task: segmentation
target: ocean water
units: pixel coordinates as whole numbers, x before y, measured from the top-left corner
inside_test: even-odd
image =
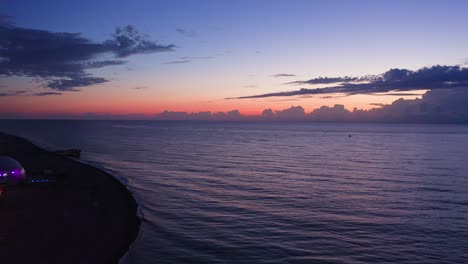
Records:
[[[409,263],[468,263],[468,126],[446,125],[337,124],[281,123],[120,121],[0,121],[0,130],[27,137],[39,145],[54,149],[65,148],[82,148],[83,159],[111,171],[125,183],[139,202],[142,221],[141,232],[121,263],[381,263],[386,262]]]

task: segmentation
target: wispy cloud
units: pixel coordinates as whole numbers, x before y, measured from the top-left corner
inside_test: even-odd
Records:
[[[293,74],[283,73],[278,73],[280,74],[275,74],[271,76],[276,78],[280,77],[294,77],[297,75]]]
[[[216,58],[213,56],[193,56],[195,57],[190,57],[190,59],[195,60],[206,60]]]
[[[365,94],[371,94],[393,92],[423,90],[447,89],[458,88],[468,88],[468,68],[457,66],[438,66],[427,67],[414,71],[403,69],[392,69],[380,75],[372,75],[360,77],[323,77],[302,81],[292,82],[295,84],[336,84],[333,86],[313,89],[305,88],[297,90],[273,93],[244,96],[226,99],[241,99],[288,96],[325,94],[342,94],[346,95]]]
[[[288,84],[293,84],[302,85],[306,84],[310,85],[321,84],[330,84],[343,83],[347,83],[357,81],[364,81],[368,79],[363,79],[364,77],[359,78],[357,77],[350,77],[346,76],[344,77],[321,77],[303,81],[295,81],[287,83]]]
[[[136,86],[138,87],[134,87],[133,89],[138,90],[146,89],[149,87],[145,86]]]
[[[32,95],[37,96],[49,96],[60,95],[63,93],[55,92],[43,92],[39,93],[35,93]]]
[[[188,63],[191,61],[189,60],[177,60],[173,61],[166,62],[163,64],[181,64]]]
[[[0,97],[14,96],[18,96],[26,94],[29,91],[23,90],[18,90],[16,91],[12,91],[0,92]],[[5,86],[0,86],[1,87],[7,87]]]
[[[19,96],[43,96],[56,95],[60,95],[63,93],[53,92],[46,92],[32,93],[29,91],[23,90],[20,90],[16,91],[12,91],[4,92],[0,93],[0,97],[4,97]]]
[[[174,64],[187,63],[196,60],[207,60],[215,58],[214,56],[182,56],[177,59],[177,60],[166,62],[163,64]]]
[[[191,29],[178,28],[177,27],[176,32],[184,36],[192,38],[197,36],[197,34],[195,30]]]
[[[78,33],[54,32],[49,31],[18,27],[14,25],[4,17],[0,19],[0,76],[25,76],[39,79],[49,88],[60,91],[76,90],[81,87],[108,82],[106,78],[92,76],[87,70],[104,67],[121,65],[127,62],[121,59],[137,54],[173,51],[176,45],[163,45],[151,40],[145,35],[140,33],[134,26],[117,27],[111,39],[101,42],[97,42],[82,36]],[[114,57],[109,60],[99,60],[104,54]]]

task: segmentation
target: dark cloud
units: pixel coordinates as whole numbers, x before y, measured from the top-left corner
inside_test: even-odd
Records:
[[[324,99],[330,99],[334,98],[347,97],[347,95],[325,95],[327,96],[322,96],[319,98]],[[310,96],[304,95],[306,96],[301,96],[298,98],[311,98],[314,96]]]
[[[270,109],[266,109],[262,111],[261,117],[264,119],[272,119],[276,116],[275,115],[272,109],[268,108]]]
[[[349,77],[323,78],[312,79],[302,83],[311,84],[323,84],[340,83],[334,86],[314,89],[303,88],[299,90],[239,97],[234,99],[259,98],[281,96],[313,95],[318,94],[343,94],[347,95],[364,94],[370,94],[392,92],[407,91],[441,89],[464,88],[468,88],[468,68],[457,66],[438,66],[427,67],[414,71],[403,69],[392,69],[379,76]]]
[[[150,40],[148,36],[139,32],[134,26],[130,25],[122,28],[118,27],[116,29],[112,40],[105,41],[102,45],[106,47],[109,51],[115,53],[118,57],[123,58],[136,54],[142,54],[158,52],[172,51],[176,47],[174,44],[166,45],[161,45],[154,41]]]
[[[295,74],[279,73],[280,74],[275,74],[271,76],[273,77],[292,77],[296,76]]]
[[[18,96],[26,94],[29,91],[23,90],[17,90],[19,91],[14,91],[0,92],[0,97],[14,96]],[[4,87],[6,86],[2,86],[0,87]]]
[[[35,93],[32,95],[37,96],[51,96],[56,95],[60,95],[63,93],[53,92],[42,92],[40,93]]]
[[[327,106],[323,106],[319,108],[312,111],[309,117],[313,120],[316,121],[337,122],[342,122],[346,121],[350,118],[351,112],[346,109],[345,109],[344,105],[338,104],[337,104],[332,107]]]
[[[468,88],[454,88],[452,89],[438,89],[429,91],[423,94],[421,98],[406,100],[401,98],[389,104],[384,104],[376,103],[370,104],[379,107],[368,110],[361,110],[355,109],[351,111],[346,110],[343,106],[339,105],[332,107],[325,106],[315,110],[310,115],[310,120],[315,121],[338,122],[392,122],[415,123],[468,123],[468,104],[465,103],[468,101]]]
[[[378,94],[374,93],[370,95],[377,96],[421,96],[421,93],[386,93]]]
[[[304,108],[300,106],[291,106],[290,108],[278,111],[275,113],[276,119],[283,120],[301,120],[306,118],[306,114]]]
[[[304,81],[296,81],[288,83],[289,84],[302,84],[300,85],[307,84],[313,85],[318,84],[331,84],[336,83],[351,82],[360,80],[359,78],[355,77],[350,77],[344,76],[346,77],[321,77],[308,80]]]
[[[203,112],[193,113],[190,115],[192,119],[197,120],[209,120],[212,116],[211,112],[209,111],[201,111]]]
[[[230,119],[241,119],[242,117],[242,116],[239,110],[230,110],[232,111],[228,111],[226,114],[229,120]]]
[[[156,119],[165,120],[188,120],[189,114],[185,112],[182,112],[168,111],[167,110],[161,113],[156,116]]]
[[[273,120],[297,120],[327,122],[390,122],[413,123],[468,123],[468,88],[454,88],[452,89],[439,89],[428,91],[419,98],[406,100],[402,98],[396,100],[390,104],[372,103],[371,105],[378,107],[367,110],[363,110],[355,109],[351,111],[347,110],[344,105],[337,104],[333,106],[323,106],[314,110],[308,114],[303,114],[300,108],[296,107],[274,112],[270,109],[266,109],[261,116],[262,119]],[[284,117],[284,113],[289,114]]]
[[[257,95],[245,96],[239,97],[235,97],[225,98],[228,99],[245,99],[262,98],[269,97],[288,96],[301,95],[312,94],[308,92],[310,91],[314,91],[316,93],[313,94],[325,93],[323,92],[318,91],[321,90],[323,89],[315,89],[313,90],[304,88],[297,91],[280,92],[274,93],[270,93]],[[315,91],[314,90],[318,90],[316,91]]]
[[[83,66],[88,69],[96,68],[100,68],[108,66],[117,66],[122,65],[126,63],[126,61],[120,60],[105,60],[101,61],[97,61],[89,62]]]
[[[177,27],[176,32],[184,36],[194,38],[192,37],[196,37],[197,35],[196,31],[192,30],[194,29],[188,29],[178,28]]]
[[[106,78],[87,76],[88,75],[82,75],[84,76],[79,76],[65,79],[49,80],[47,86],[52,89],[62,91],[77,91],[77,88],[83,87],[96,84],[100,84],[108,82],[110,80],[104,79]]]
[[[0,93],[0,97],[21,96],[42,96],[57,95],[61,95],[61,93],[53,92],[48,92],[32,93],[29,91],[23,90],[19,90],[17,91],[12,91],[4,92]]]
[[[61,91],[75,90],[80,87],[107,82],[104,78],[91,76],[86,70],[124,64],[126,62],[120,59],[137,54],[142,54],[169,51],[174,49],[176,45],[161,45],[149,39],[147,35],[141,34],[134,26],[128,26],[116,29],[111,39],[103,42],[96,42],[86,38],[77,33],[56,32],[18,27],[9,22],[4,18],[0,18],[0,76],[25,76],[39,79],[49,88]],[[106,55],[115,59],[105,60],[99,59]]]

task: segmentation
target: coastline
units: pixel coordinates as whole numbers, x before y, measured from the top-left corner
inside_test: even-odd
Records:
[[[63,173],[63,179],[54,184],[31,184],[6,187],[8,195],[6,199],[0,203],[0,251],[3,263],[116,263],[122,258],[138,235],[140,223],[137,213],[137,204],[132,194],[120,181],[110,174],[91,165],[58,155],[41,148],[22,138],[12,135],[0,133],[0,155],[9,156],[19,161],[29,175],[46,170]]]

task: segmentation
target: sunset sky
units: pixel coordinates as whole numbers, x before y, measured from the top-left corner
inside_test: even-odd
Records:
[[[371,109],[377,104],[389,104],[400,98],[411,100],[436,87],[430,84],[412,86],[370,91],[311,93],[268,96],[272,94],[307,89],[332,87],[336,84],[321,81],[314,84],[306,81],[321,77],[336,78],[378,76],[394,68],[414,71],[439,65],[449,65],[465,69],[468,57],[468,1],[275,1],[271,0],[221,1],[196,0],[190,1],[136,1],[118,0],[96,1],[36,1],[6,0],[0,2],[0,117],[42,117],[107,113],[117,115],[136,114],[153,115],[165,110],[190,112],[239,110],[243,115],[259,115],[265,109],[279,110],[300,105],[308,112],[320,107],[341,104],[348,108]],[[133,26],[122,34],[134,32],[133,37],[146,35],[144,45],[132,47],[124,52],[120,41],[113,35],[118,27],[125,28],[128,24]],[[61,38],[58,49],[65,47],[66,52],[55,51],[54,41]],[[58,35],[58,32],[77,33],[82,35]],[[56,67],[70,67],[66,73]],[[352,81],[372,83],[374,79]],[[445,79],[444,84],[454,82]],[[259,95],[253,98],[235,99]]]

